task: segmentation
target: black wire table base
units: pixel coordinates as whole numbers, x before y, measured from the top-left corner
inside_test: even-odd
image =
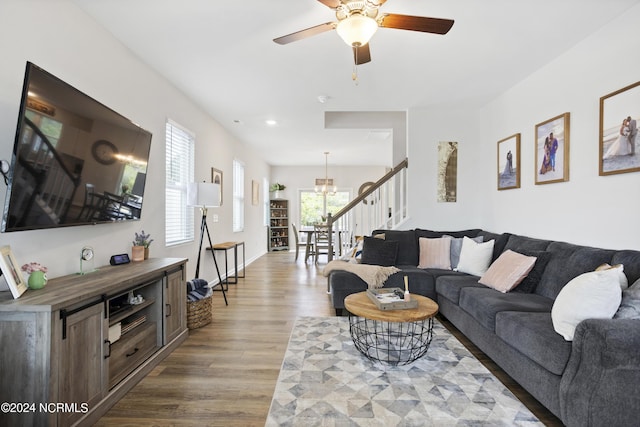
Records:
[[[433,337],[433,317],[414,322],[392,322],[380,321],[349,315],[350,333],[355,346],[364,356],[373,361],[385,362],[391,365],[404,365],[409,364],[426,354]]]

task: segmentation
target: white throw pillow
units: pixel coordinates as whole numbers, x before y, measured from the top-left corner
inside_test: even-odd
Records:
[[[558,295],[553,305],[551,315],[554,328],[556,332],[563,336],[566,341],[573,341],[576,326],[582,321],[590,318],[611,319],[620,306],[622,295],[619,279],[619,272],[618,267],[602,271],[589,272],[577,276],[564,286]]]
[[[482,276],[487,270],[490,264],[493,255],[494,239],[487,242],[479,243],[465,236],[463,238],[463,242],[460,256],[460,260],[458,264],[457,271],[466,273],[478,276]]]
[[[492,263],[486,272],[480,279],[479,283],[490,287],[504,293],[508,292],[517,286],[529,273],[533,267],[537,259],[536,257],[528,256],[515,252],[511,250],[507,250],[500,255],[496,261]]]
[[[432,268],[449,270],[451,269],[450,256],[450,250],[451,238],[446,237],[440,238],[429,238],[419,237],[419,263],[418,268],[424,269],[427,268]]]

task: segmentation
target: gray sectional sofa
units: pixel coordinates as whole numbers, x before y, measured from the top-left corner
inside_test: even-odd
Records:
[[[437,300],[441,314],[448,320],[533,396],[568,426],[640,426],[640,319],[587,319],[578,324],[573,341],[567,341],[554,330],[551,314],[553,303],[563,287],[573,278],[595,269],[603,263],[624,265],[624,272],[630,285],[640,278],[640,251],[602,249],[505,233],[497,234],[477,229],[449,232],[416,229],[403,231],[380,230],[373,233],[385,233],[385,240],[399,242],[395,265],[402,270],[390,276],[384,287],[403,287],[403,276],[409,276],[410,291]],[[443,235],[477,237],[481,235],[484,241],[494,240],[493,260],[508,249],[521,253],[537,255],[547,263],[531,271],[527,291],[518,290],[502,293],[478,283],[479,277],[450,270],[417,268],[419,257],[419,237],[435,238]],[[333,270],[328,277],[334,308],[341,315],[346,295],[366,290],[367,284],[353,273]]]

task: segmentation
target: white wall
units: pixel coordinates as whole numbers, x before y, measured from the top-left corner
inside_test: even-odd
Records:
[[[31,61],[127,117],[153,133],[142,220],[135,222],[0,234],[0,245],[10,245],[19,263],[37,261],[49,267],[49,276],[54,277],[78,271],[80,250],[85,244],[95,247],[97,265],[107,264],[111,254],[129,252],[134,233],[142,229],[151,234],[155,241],[151,247],[151,257],[186,257],[190,259],[188,277],[192,277],[195,270],[200,219],[199,213],[194,210],[196,242],[169,248],[164,245],[165,120],[170,118],[196,133],[196,179],[209,181],[211,166],[224,172],[224,205],[209,212],[220,217],[218,224],[209,220],[214,242],[245,240],[248,260],[265,252],[266,231],[262,224],[262,205],[251,206],[251,179],[260,180],[270,175],[268,165],[230,135],[212,118],[141,61],[73,4],[67,1],[33,1],[3,0],[0,10],[0,38],[2,45],[2,66],[0,70],[0,158],[10,159],[13,144],[26,61]],[[233,234],[231,223],[232,162],[235,157],[245,162],[245,231]],[[212,280],[214,276],[209,253],[203,253],[208,262],[199,276]],[[0,200],[5,201],[6,186],[0,186]]]
[[[410,115],[410,153],[412,225],[428,228],[458,228],[462,226],[477,226],[497,232],[510,232],[600,247],[640,249],[640,172],[600,177],[598,174],[599,156],[599,98],[640,80],[640,35],[637,24],[640,20],[640,6],[636,6],[542,68],[486,106],[461,117],[458,111],[412,111]],[[565,112],[570,112],[570,182],[534,186],[535,157],[534,150],[535,125]],[[453,206],[435,203],[435,147],[438,141],[447,139],[460,141],[459,202]],[[521,188],[502,191],[496,190],[497,158],[497,141],[517,132],[521,132]],[[423,160],[427,167],[417,170],[412,166]]]
[[[482,168],[478,161],[479,157],[477,111],[463,108],[446,107],[427,110],[410,110],[409,117],[408,157],[409,161],[408,173],[409,181],[409,206],[410,218],[403,228],[424,228],[444,230],[478,227],[482,225],[479,214],[482,197],[477,184],[482,174]],[[457,202],[443,203],[437,201],[437,189],[438,143],[448,141],[458,142],[458,165]]]

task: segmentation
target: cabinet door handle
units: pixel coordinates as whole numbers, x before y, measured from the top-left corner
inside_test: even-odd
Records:
[[[137,353],[139,350],[139,348],[135,347],[133,352],[132,353],[128,353],[127,352],[126,357],[130,357]]]
[[[107,350],[108,348],[108,352],[104,357],[104,359],[106,359],[110,357],[111,353],[111,344],[110,340],[106,339],[108,340],[104,340],[104,344],[108,344]]]
[[[167,304],[169,303],[165,304],[166,308],[165,318],[166,317],[170,317],[171,315],[171,304]]]

